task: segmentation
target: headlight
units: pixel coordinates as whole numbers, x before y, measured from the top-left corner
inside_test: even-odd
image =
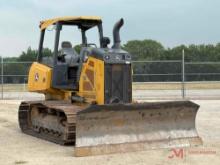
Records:
[[[127,54],[126,57],[127,59],[131,59],[131,55]]]
[[[110,58],[110,56],[108,55],[106,55],[104,56],[105,60],[109,60]]]
[[[121,61],[121,56],[120,55],[116,55],[115,58],[115,59],[119,61],[120,59]]]

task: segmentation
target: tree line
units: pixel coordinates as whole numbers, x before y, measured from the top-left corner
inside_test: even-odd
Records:
[[[170,81],[182,81],[182,49],[185,53],[185,81],[219,81],[220,79],[220,64],[215,63],[211,63],[207,64],[206,62],[215,62],[220,61],[220,43],[216,44],[204,44],[196,45],[194,44],[186,46],[187,45],[181,45],[171,48],[166,48],[160,43],[156,41],[152,40],[133,40],[128,42],[124,45],[124,49],[131,53],[133,61],[172,61],[172,62],[160,62],[136,63],[134,62],[133,65],[134,74],[136,74],[139,76],[134,76],[134,81],[143,82],[147,82]],[[142,74],[148,74],[146,76]],[[179,61],[175,63],[174,61]]]
[[[216,44],[185,45],[181,45],[171,48],[167,48],[163,46],[160,42],[153,40],[131,40],[122,46],[123,49],[129,52],[132,56],[132,61],[139,61],[133,63],[134,82],[135,81],[141,82],[144,81],[150,82],[148,81],[181,81],[182,63],[181,64],[182,56],[182,51],[184,48],[185,54],[185,58],[186,66],[185,64],[186,80],[189,81],[209,81],[213,80],[217,81],[220,80],[220,75],[217,74],[220,73],[220,65],[212,63],[204,65],[205,64],[199,64],[199,62],[215,62],[220,61],[220,43]],[[29,62],[36,61],[37,55],[37,50],[33,49],[30,47],[25,51],[24,51],[17,57],[12,57],[4,58],[4,75],[28,75],[28,70],[31,64],[29,63],[21,63],[24,62]],[[11,76],[7,76],[3,78],[5,83],[23,83],[27,77],[23,76],[15,77]],[[52,52],[50,49],[46,48],[42,51],[45,56],[51,56]],[[80,47],[78,44],[75,48],[79,53]],[[173,61],[171,62],[149,62],[151,61]],[[21,62],[19,63],[9,63],[11,62]],[[142,61],[149,61],[146,63],[140,61]]]

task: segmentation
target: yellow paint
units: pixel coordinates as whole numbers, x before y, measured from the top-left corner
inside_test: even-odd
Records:
[[[87,20],[96,21],[100,21],[101,23],[101,17],[95,16],[65,16],[67,17],[62,17],[51,19],[45,20],[40,22],[40,26],[41,30],[43,30],[47,28],[47,27],[56,23],[60,21],[67,21],[65,22],[72,21],[78,21]]]
[[[36,92],[45,94],[47,100],[55,99],[56,100],[66,100],[71,99],[68,97],[72,94],[71,93],[70,91],[63,91],[55,89],[54,90],[51,86],[52,76],[52,68],[49,67],[44,65],[37,62],[34,62],[31,67],[29,71],[28,82],[28,90],[31,92]]]
[[[51,68],[42,64],[35,62],[34,62],[31,67],[29,72],[28,83],[28,90],[32,92],[34,91],[38,91],[41,92],[49,90],[51,88],[52,70]]]
[[[104,62],[95,58],[91,57],[89,57],[86,63],[83,64],[79,83],[79,91],[76,93],[80,96],[85,98],[87,103],[95,102],[98,104],[104,104]],[[28,83],[28,87],[29,91],[33,92],[37,92],[45,94],[46,98],[46,100],[70,100],[71,94],[74,91],[66,91],[52,88],[51,86],[52,82],[52,68],[49,67],[44,65],[37,62],[34,62],[31,67],[29,72]],[[89,90],[85,89],[84,87],[84,83],[87,83],[87,86],[89,86]],[[90,71],[90,80],[88,75],[87,74],[88,71]],[[89,65],[89,61],[93,63],[93,66]],[[91,77],[93,77],[94,81],[94,82],[91,81]]]
[[[82,70],[79,83],[79,91],[78,95],[85,98],[87,102],[94,102],[94,101],[98,104],[104,104],[104,62],[98,59],[91,57],[89,57],[86,63],[83,64]],[[87,70],[93,71],[94,80],[94,84],[90,81],[86,73]],[[88,82],[91,85],[92,89],[93,90],[89,91],[85,89],[83,84]],[[93,67],[88,64],[91,62],[95,63]]]

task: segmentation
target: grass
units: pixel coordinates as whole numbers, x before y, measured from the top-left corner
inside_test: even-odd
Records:
[[[26,164],[28,162],[26,161],[15,161],[15,164]]]
[[[177,90],[182,88],[182,84],[178,82],[170,83],[165,82],[167,83],[133,83],[132,88],[133,86],[133,90]],[[189,82],[190,83],[185,83],[185,89],[220,89],[220,82]]]
[[[133,83],[132,88],[133,86],[133,90],[177,90],[182,88],[182,84],[178,82],[170,83],[156,83],[158,82],[154,83],[150,82],[152,83]],[[185,89],[220,89],[220,82],[194,82],[192,83],[185,83]],[[27,84],[4,84],[3,87],[4,92],[26,92],[28,91],[27,86]],[[0,93],[1,91],[1,84],[0,86]]]
[[[4,84],[3,87],[4,92],[26,92],[27,90],[27,84]],[[1,91],[1,84],[0,86],[0,93]]]

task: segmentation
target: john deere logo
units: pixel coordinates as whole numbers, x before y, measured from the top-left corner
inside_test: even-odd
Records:
[[[39,79],[39,74],[37,72],[35,75],[35,81],[38,81]]]

